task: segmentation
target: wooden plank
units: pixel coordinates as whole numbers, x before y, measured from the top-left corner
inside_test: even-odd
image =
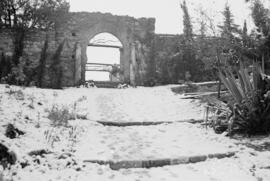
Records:
[[[112,64],[96,63],[86,63],[86,65],[85,70],[88,71],[99,71],[103,72],[102,71],[106,72],[110,72],[112,68],[114,65]]]
[[[122,49],[122,47],[121,46],[113,45],[103,45],[90,43],[89,45],[88,43],[88,46],[97,47],[112,48]]]
[[[95,72],[111,72],[108,70],[103,70],[95,69],[97,70],[91,69],[87,69],[84,71]]]
[[[99,63],[86,63],[86,67],[88,65],[98,65],[111,66],[115,66],[115,64],[111,64]],[[116,64],[116,66],[121,66],[118,64]]]

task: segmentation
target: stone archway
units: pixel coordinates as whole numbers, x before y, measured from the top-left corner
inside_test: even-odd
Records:
[[[109,33],[116,37],[121,43],[122,44],[122,48],[120,50],[120,64],[121,72],[124,74],[121,74],[121,81],[126,82],[130,82],[130,71],[128,70],[130,66],[131,55],[130,46],[130,40],[127,38],[131,35],[126,35],[126,32],[122,32],[123,30],[118,28],[116,24],[111,24],[113,23],[109,22],[104,21],[97,24],[93,27],[88,30],[88,31],[84,33],[87,34],[87,40],[86,38],[87,44],[85,41],[83,48],[82,54],[84,58],[82,59],[84,60],[82,66],[82,78],[85,79],[85,74],[84,76],[85,70],[85,65],[87,61],[86,54],[86,52],[88,44],[92,38],[99,34],[104,32]]]

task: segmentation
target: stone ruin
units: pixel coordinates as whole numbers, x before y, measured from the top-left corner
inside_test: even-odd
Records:
[[[164,34],[155,34],[155,18],[141,18],[137,19],[129,16],[118,16],[107,13],[71,12],[62,21],[60,17],[54,29],[46,32],[41,30],[29,30],[25,35],[22,59],[27,61],[28,66],[37,72],[37,70],[42,72],[42,80],[37,80],[42,83],[42,87],[61,87],[76,86],[85,83],[85,74],[87,59],[86,51],[92,38],[101,33],[109,33],[118,38],[122,45],[120,49],[120,82],[135,85],[144,85],[150,79],[160,77],[163,67],[167,66],[169,76],[173,71],[170,70],[170,65],[163,64],[171,59],[179,50],[179,43],[183,37],[182,35]],[[13,30],[2,28],[0,31],[0,54],[8,57],[12,57],[14,53],[14,34]],[[215,59],[215,53],[208,45],[207,50],[209,53],[208,60]],[[42,63],[44,70],[37,69]],[[215,43],[215,40],[210,40],[208,44]],[[1,64],[1,55],[0,57],[0,66]]]
[[[40,64],[40,60],[45,47],[46,47],[45,68],[43,78],[43,87],[51,87],[51,82],[56,81],[63,86],[75,86],[84,82],[85,78],[85,68],[87,60],[86,51],[90,40],[96,35],[100,33],[110,33],[119,39],[123,46],[120,50],[120,63],[121,75],[120,77],[122,82],[141,85],[146,77],[148,64],[151,62],[153,51],[155,35],[155,18],[141,18],[137,19],[127,16],[116,16],[111,14],[80,12],[73,13],[69,13],[68,19],[57,24],[54,30],[47,32],[39,30],[32,30],[27,32],[25,36],[23,54],[22,58],[27,59],[31,67],[36,67]],[[0,53],[8,56],[12,56],[14,49],[14,35],[12,31],[7,29],[0,29]],[[52,73],[50,69],[54,69],[56,67],[60,67],[62,80],[59,80],[59,74]],[[57,62],[54,61],[55,57],[59,59]]]

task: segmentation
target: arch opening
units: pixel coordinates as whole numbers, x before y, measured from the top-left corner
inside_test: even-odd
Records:
[[[109,81],[116,82],[120,81],[120,61],[121,53],[123,48],[123,44],[121,42],[117,37],[110,33],[104,32],[105,33],[100,33],[94,36],[89,42],[86,53],[87,53],[87,61],[85,71],[85,80],[88,81]]]

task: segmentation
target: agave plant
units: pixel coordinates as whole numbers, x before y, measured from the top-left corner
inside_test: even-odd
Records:
[[[228,129],[230,134],[237,132],[245,133],[249,135],[258,134],[263,134],[270,133],[270,85],[269,77],[262,73],[258,64],[254,64],[252,68],[252,76],[249,75],[247,68],[240,67],[240,69],[237,73],[237,79],[233,72],[230,68],[225,68],[219,71],[219,76],[221,80],[228,90],[229,90],[235,101],[230,107],[232,111],[232,115],[230,119]]]

